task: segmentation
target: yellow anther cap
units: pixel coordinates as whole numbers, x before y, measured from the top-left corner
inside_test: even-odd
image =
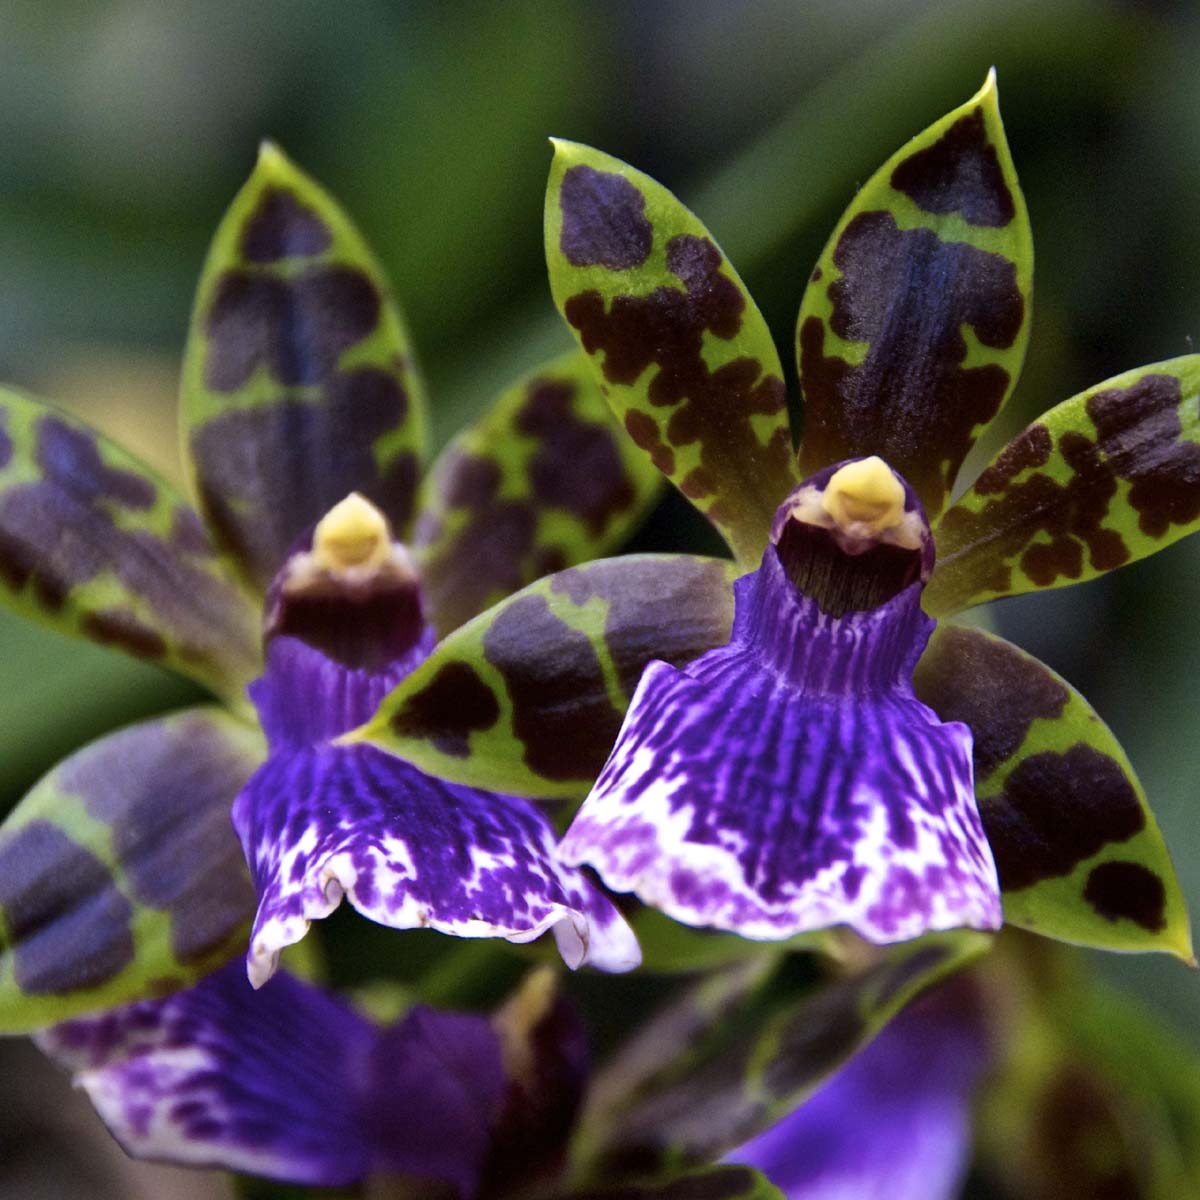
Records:
[[[381,567],[388,559],[391,551],[390,530],[386,517],[368,500],[356,491],[334,506],[318,523],[314,532],[312,554],[314,562],[323,569],[335,574],[352,570],[369,570]]]
[[[876,455],[844,465],[829,478],[821,499],[823,509],[843,531],[858,537],[874,537],[901,524],[905,510],[905,487],[884,461]]]

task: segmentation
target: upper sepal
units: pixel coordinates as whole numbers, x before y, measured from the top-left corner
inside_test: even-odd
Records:
[[[798,458],[804,475],[846,457],[879,454],[916,488],[931,518],[940,513],[961,463],[979,433],[996,416],[1016,381],[1027,344],[1032,278],[1032,234],[1001,123],[993,72],[977,95],[927,129],[886,162],[857,194],[831,236],[806,289],[797,324],[797,353],[804,407],[804,433]]]
[[[1090,578],[1149,555],[1200,527],[1200,356],[1190,355],[1126,372],[1059,404],[1021,433],[1001,451],[962,499],[945,513],[936,531],[938,563],[926,595],[926,608],[941,615],[1005,595],[1061,586]]]
[[[229,817],[230,804],[264,752],[259,734],[217,708],[199,708],[134,726],[101,739],[70,756],[33,788],[0,828],[0,1032],[22,1032],[84,1012],[150,996],[187,985],[244,948],[255,897]]]
[[[69,415],[19,392],[0,389],[0,600],[17,611],[59,631],[109,645],[191,677],[230,700],[237,700],[259,664],[255,613],[228,563],[217,553],[198,518],[174,488],[112,442]]]
[[[1116,739],[1079,693],[1035,658],[1002,639],[978,630],[944,624],[937,630],[914,676],[917,695],[945,721],[963,721],[972,731],[976,794],[980,813],[996,861],[1006,922],[1075,944],[1125,951],[1164,951],[1193,962],[1190,926],[1182,893],[1163,840],[1138,779]]]
[[[542,575],[599,556],[625,539],[657,496],[662,476],[615,423],[585,356],[576,351],[547,363],[505,389],[485,416],[456,437],[439,456],[423,486],[413,541],[432,621],[441,636]]]
[[[635,555],[578,566],[535,583],[456,630],[384,700],[373,719],[347,739],[369,741],[433,774],[454,782],[530,797],[576,796],[586,789],[604,764],[643,669],[652,658],[682,663],[727,640],[733,611],[733,565],[720,560],[681,555]]]
[[[707,230],[667,189],[613,157],[575,143],[555,141],[545,209],[546,251],[554,300],[592,361],[603,392],[633,438],[659,468],[718,527],[745,568],[756,567],[776,505],[796,483],[782,373],[770,333],[758,309]]]
[[[264,591],[296,537],[351,491],[361,491],[381,508],[402,537],[411,517],[425,441],[424,398],[403,321],[381,270],[363,240],[336,203],[271,144],[264,143],[254,171],[219,225],[199,283],[184,362],[181,404],[185,452],[203,514],[257,589]]]

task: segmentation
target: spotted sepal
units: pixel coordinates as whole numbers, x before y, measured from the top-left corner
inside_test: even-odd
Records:
[[[0,1032],[22,1032],[71,1016],[182,988],[244,949],[255,901],[241,851],[229,822],[229,806],[265,751],[257,732],[220,710],[206,706],[130,727],[77,751],[34,787],[0,828]]]
[[[619,419],[654,463],[718,527],[746,569],[757,565],[776,506],[796,483],[782,371],[768,328],[746,289],[704,226],[664,187],[616,159],[576,143],[555,141],[545,212],[546,251],[554,300],[593,363],[601,386]]]
[[[945,513],[936,531],[938,564],[925,596],[928,610],[941,616],[1000,596],[1062,586],[1091,578],[1151,554],[1200,527],[1200,356],[1190,355],[1130,371],[1091,388],[1053,408],[1005,447],[961,500]]]
[[[980,631],[945,624],[938,629],[915,674],[916,692],[943,720],[963,722],[972,730],[976,794],[983,825],[996,861],[1006,922],[1067,942],[1122,951],[1165,951],[1192,962],[1192,939],[1184,900],[1162,837],[1136,775],[1116,739],[1080,694],[1035,658],[1002,639]]]
[[[107,645],[184,674],[234,700],[258,670],[257,617],[229,564],[217,553],[196,514],[166,481],[75,418],[21,393],[0,389],[0,602],[59,631]]]
[[[615,424],[585,356],[576,351],[545,364],[503,391],[486,416],[457,436],[440,455],[423,486],[413,539],[432,621],[442,636],[538,577],[602,555],[625,539],[657,496],[662,478],[645,456]]]
[[[535,583],[456,630],[386,698],[372,720],[346,738],[369,741],[446,780],[531,797],[579,797],[604,764],[643,669],[652,658],[678,665],[727,640],[733,612],[733,563],[685,555],[633,555],[574,567]]]
[[[991,944],[990,936],[967,931],[932,935],[888,949],[860,970],[814,983],[799,958],[774,959],[778,968],[764,973],[761,961],[745,963],[705,980],[650,1021],[607,1065],[592,1087],[592,1101],[582,1120],[574,1157],[581,1176],[650,1174],[711,1161],[734,1150],[790,1113],[916,995],[982,953]]]
[[[880,455],[915,487],[932,519],[942,510],[956,473],[978,434],[998,414],[1020,371],[1028,335],[1033,262],[1030,226],[1002,127],[993,72],[975,97],[931,126],[886,162],[857,194],[834,231],[805,290],[797,326],[797,355],[803,399],[804,427],[799,458],[805,476],[843,458]]]
[[[264,144],[254,171],[219,225],[199,283],[184,362],[181,404],[185,451],[202,513],[258,590],[265,590],[297,536],[351,491],[363,492],[383,510],[403,537],[412,513],[426,435],[423,389],[411,357],[406,330],[385,278],[358,232],[331,198],[269,143]]]

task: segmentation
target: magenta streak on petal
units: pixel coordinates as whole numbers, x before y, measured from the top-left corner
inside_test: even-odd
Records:
[[[565,863],[594,865],[610,888],[632,892],[680,921],[768,939],[844,924],[873,942],[889,943],[952,927],[998,928],[1002,915],[995,869],[973,797],[970,732],[961,723],[944,724],[912,695],[911,672],[935,624],[921,613],[919,583],[874,610],[832,618],[790,585],[771,546],[759,570],[735,584],[736,612],[731,642],[679,670],[657,661],[646,669],[611,757],[559,848]]]
[[[333,996],[284,974],[255,994],[238,964],[231,964],[188,991],[60,1025],[38,1036],[40,1047],[73,1072],[116,1138],[135,1156],[196,1165],[220,1166],[302,1184],[341,1187],[380,1169],[443,1180],[470,1195],[502,1107],[506,1085],[498,1041],[485,1018],[415,1008],[391,1030],[377,1029]]]
[[[871,1044],[853,1058],[799,1109],[728,1156],[728,1161],[755,1167],[767,1175],[788,1200],[953,1200],[958,1194],[969,1159],[971,1140],[971,1100],[987,1060],[984,1032],[972,994],[957,980],[926,996],[891,1021]]]

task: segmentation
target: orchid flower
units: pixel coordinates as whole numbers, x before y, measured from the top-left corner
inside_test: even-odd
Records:
[[[667,189],[618,160],[575,143],[556,142],[544,221],[552,291],[613,409],[637,444],[728,541],[734,562],[684,556],[662,570],[654,594],[619,584],[622,559],[606,565],[607,587],[577,569],[533,586],[445,642],[355,735],[442,775],[535,795],[587,795],[559,849],[565,863],[591,865],[612,889],[629,892],[681,922],[772,940],[843,925],[880,944],[960,926],[992,931],[1004,921],[1068,941],[1121,950],[1160,950],[1193,960],[1187,912],[1161,836],[1129,761],[1095,712],[1067,682],[1009,642],[947,618],[998,597],[1082,581],[1150,554],[1200,527],[1200,356],[1182,357],[1122,374],[1056,406],[1004,448],[958,502],[946,506],[966,455],[1015,386],[1029,331],[1032,255],[1028,218],[1001,125],[994,74],[976,95],[900,149],[858,192],[808,279],[796,332],[804,432],[794,453],[780,361],[763,318],[709,232]],[[438,748],[459,726],[413,719],[433,678],[455,669],[468,693],[492,692],[499,720],[471,734],[471,754],[454,762]],[[519,689],[473,670],[490,629],[515,626],[521,614],[532,622]],[[573,744],[574,764],[542,757],[540,727]],[[570,702],[554,658],[577,646]],[[698,657],[698,639],[720,628]]]
[[[513,384],[484,418],[452,441],[425,475],[425,399],[396,303],[362,239],[332,200],[269,144],[218,230],[200,284],[182,379],[183,448],[198,508],[114,444],[69,415],[15,391],[0,392],[0,600],[57,630],[118,648],[199,682],[222,700],[119,731],[75,753],[39,782],[0,829],[0,1029],[21,1030],[185,986],[245,949],[248,923],[256,919],[250,969],[257,984],[268,978],[280,950],[346,896],[366,914],[391,925],[527,940],[554,926],[570,959],[626,968],[637,960],[634,939],[598,887],[553,857],[554,829],[540,809],[524,800],[437,781],[372,748],[331,745],[444,636],[511,590],[621,541],[656,494],[654,473],[616,430],[577,356],[560,358]],[[228,823],[232,805],[250,874]],[[487,706],[458,714],[478,721]]]

